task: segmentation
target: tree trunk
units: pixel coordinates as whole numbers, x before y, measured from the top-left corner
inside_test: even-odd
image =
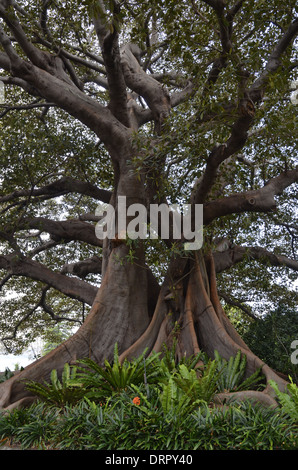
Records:
[[[157,299],[154,313],[150,321],[148,310],[148,300],[147,291],[149,278],[146,267],[143,262],[141,249],[137,260],[133,263],[127,259],[128,247],[124,242],[112,247],[106,272],[86,321],[73,336],[45,356],[26,367],[23,371],[0,385],[0,408],[11,409],[31,403],[33,397],[25,390],[23,380],[49,381],[52,368],[61,373],[66,362],[73,363],[81,358],[89,357],[102,364],[105,358],[112,360],[115,342],[120,352],[120,359],[137,357],[147,348],[148,354],[152,351],[160,351],[163,344],[170,346],[174,337],[177,339],[177,358],[194,354],[201,350],[213,358],[215,349],[226,359],[236,354],[239,349],[247,356],[247,376],[251,375],[257,368],[261,367],[267,383],[266,389],[262,392],[249,391],[230,395],[234,398],[251,398],[269,405],[275,404],[268,382],[269,378],[275,380],[282,391],[287,383],[251,352],[242,340],[226,316],[218,299],[213,258],[208,256],[207,263],[201,252],[195,253],[195,258],[179,257],[173,258]],[[217,401],[221,402],[230,396],[227,394],[218,394]]]
[[[147,73],[140,62],[141,50],[132,43],[120,48],[118,38],[118,3],[113,1],[112,28],[108,27],[102,1],[101,6],[102,14],[95,14],[94,25],[101,49],[105,70],[104,78],[100,77],[110,97],[106,106],[84,91],[68,53],[60,48],[53,54],[51,45],[48,52],[37,47],[38,42],[35,36],[31,38],[30,27],[23,28],[12,2],[1,2],[1,15],[10,33],[0,27],[0,40],[3,50],[0,54],[0,67],[10,75],[3,78],[46,101],[46,105],[54,104],[82,123],[100,139],[111,157],[115,191],[111,200],[116,201],[118,196],[126,196],[128,204],[136,202],[147,206],[163,197],[162,189],[165,167],[165,151],[156,156],[156,138],[168,134],[167,122],[171,109],[202,89],[203,103],[206,90],[213,84],[232,56],[232,35],[234,18],[243,1],[236,2],[234,8],[226,9],[223,1],[204,1],[213,8],[219,32],[222,53],[212,65],[205,84],[196,78],[197,70],[189,78],[185,87],[173,85],[171,92],[151,74]],[[174,336],[177,340],[177,359],[203,350],[212,358],[216,349],[224,359],[234,355],[240,349],[247,357],[247,376],[261,366],[268,386],[263,392],[249,391],[246,395],[273,404],[268,381],[274,379],[282,391],[286,383],[249,350],[230,323],[219,302],[216,284],[214,261],[211,256],[204,258],[202,251],[192,255],[173,258],[160,290],[155,288],[146,265],[142,244],[137,245],[131,259],[131,246],[116,236],[114,240],[104,240],[102,266],[102,284],[97,293],[86,321],[72,337],[47,355],[27,367],[19,374],[0,385],[0,408],[11,408],[27,403],[31,399],[24,387],[23,379],[40,381],[49,379],[52,368],[61,373],[66,362],[72,363],[80,358],[89,357],[101,363],[106,359],[111,359],[116,341],[121,355],[121,360],[138,356],[145,349],[159,351],[164,343],[171,345]],[[243,90],[242,64],[237,62],[233,71],[239,82],[231,101],[223,105],[228,116],[226,123],[231,132],[228,138],[210,150],[204,171],[192,195],[192,204],[204,204],[204,224],[208,226],[214,219],[230,214],[271,211],[276,205],[275,196],[297,180],[297,169],[287,169],[281,174],[272,178],[261,188],[213,199],[212,192],[221,167],[231,157],[236,156],[245,144],[255,118],[255,109],[260,103],[270,78],[281,66],[284,54],[297,34],[298,24],[295,19],[275,43],[262,70],[249,88]],[[44,225],[55,239],[78,239],[98,246],[91,230],[87,233],[86,225],[81,222],[67,221],[50,223],[40,218],[25,220],[27,227]],[[13,252],[13,257],[0,256],[0,267],[18,275],[30,276],[56,288],[65,276],[55,275],[48,281],[49,273],[35,262],[19,259]],[[100,190],[85,183],[64,178],[43,188],[44,194],[65,190],[96,197],[105,202],[110,196],[109,192]],[[213,112],[199,110],[197,96],[189,108],[194,119],[186,123],[185,132],[190,128],[218,121]],[[131,137],[147,122],[155,123],[153,137],[147,140],[146,134],[139,150]],[[85,283],[81,281],[73,283],[69,280],[65,293],[75,298],[84,299]],[[144,157],[139,177],[129,162],[135,156]],[[10,241],[15,227],[10,231],[4,232],[4,240],[11,242],[14,252],[16,245]],[[24,193],[30,197],[38,194],[39,190],[32,187]],[[134,94],[146,101],[146,107],[139,106]],[[24,194],[21,189],[6,197],[11,198]],[[274,263],[282,263],[281,257],[274,256]],[[164,73],[165,83],[173,81]],[[94,298],[93,287],[87,298]],[[197,155],[197,162],[201,167],[201,155]],[[260,258],[261,254],[258,249],[253,255]],[[88,76],[85,69],[81,78]],[[219,127],[225,121],[218,119]],[[84,237],[79,235],[84,227]],[[238,251],[238,258],[244,255]]]

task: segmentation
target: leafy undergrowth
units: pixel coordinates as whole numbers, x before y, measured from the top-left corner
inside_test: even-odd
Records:
[[[27,387],[40,398],[31,407],[0,415],[0,444],[19,444],[23,449],[94,450],[252,450],[298,449],[298,399],[297,386],[291,382],[287,393],[278,395],[280,406],[276,408],[265,408],[247,401],[222,407],[214,406],[213,399],[216,393],[225,390],[233,391],[262,386],[259,371],[253,378],[245,379],[246,358],[240,354],[226,362],[216,354],[214,362],[201,355],[176,363],[169,350],[160,359],[160,355],[143,356],[134,361],[119,363],[117,347],[115,347],[114,361],[101,367],[88,359],[73,367],[66,364],[60,380],[56,372],[52,371],[51,382],[42,384],[28,382]],[[198,360],[204,364],[198,367]]]

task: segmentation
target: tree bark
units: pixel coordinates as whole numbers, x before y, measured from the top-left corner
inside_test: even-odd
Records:
[[[113,248],[102,284],[97,293],[88,317],[76,333],[69,339],[45,356],[26,367],[23,371],[0,385],[0,407],[8,410],[29,404],[33,398],[24,386],[24,380],[49,380],[52,368],[61,373],[66,362],[72,364],[85,357],[89,357],[101,364],[107,359],[112,360],[115,343],[117,342],[121,360],[135,358],[146,349],[149,355],[151,351],[160,352],[164,344],[169,346],[173,344],[173,338],[177,339],[176,355],[177,359],[204,351],[212,358],[216,349],[222,357],[228,359],[240,350],[247,358],[246,376],[251,376],[260,366],[267,385],[263,392],[251,390],[240,394],[219,394],[215,401],[221,403],[231,398],[241,399],[249,398],[267,405],[275,404],[273,389],[268,385],[270,379],[274,380],[281,390],[285,390],[286,382],[250,351],[230,322],[220,304],[216,285],[214,260],[210,255],[206,264],[201,252],[196,253],[195,259],[173,258],[157,299],[154,314],[150,320],[147,298],[144,294],[148,288],[148,277],[146,268],[142,263],[142,250],[138,250],[138,260],[134,263],[127,261],[128,247],[124,242]]]

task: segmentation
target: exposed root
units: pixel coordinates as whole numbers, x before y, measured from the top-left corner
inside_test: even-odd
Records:
[[[13,403],[5,408],[5,413],[7,413],[13,410],[23,408],[28,407],[38,400],[37,399],[36,397],[31,397],[27,396],[29,397],[25,397]]]
[[[179,258],[173,260],[170,265],[168,273],[160,290],[155,310],[152,318],[147,328],[141,336],[128,348],[120,355],[119,360],[122,361],[126,358],[131,359],[137,357],[147,349],[149,354],[151,351],[160,352],[163,343],[167,344],[167,327],[170,321],[169,314],[171,314],[171,308],[167,299],[167,295],[176,281],[183,277],[184,271],[188,260]]]
[[[214,396],[214,403],[221,406],[230,405],[236,402],[242,402],[248,400],[255,404],[259,403],[267,407],[271,407],[276,408],[278,405],[275,399],[262,391],[257,391],[247,390],[249,391],[244,391],[225,393],[220,393]]]
[[[255,402],[260,402],[267,406],[278,406],[274,398],[275,393],[269,384],[269,380],[274,380],[281,391],[285,391],[287,382],[282,378],[251,351],[242,339],[229,320],[222,307],[217,292],[216,279],[213,258],[209,259],[207,272],[203,264],[203,256],[197,256],[194,267],[190,272],[186,292],[184,296],[184,308],[177,323],[181,326],[177,333],[177,347],[176,354],[178,359],[184,356],[192,356],[201,350],[207,353],[210,358],[214,358],[215,349],[222,357],[228,360],[231,356],[235,356],[239,350],[247,357],[246,377],[252,375],[257,369],[261,368],[266,384],[264,391],[256,391],[252,390],[241,392],[236,392],[217,395],[217,402],[225,401],[250,399]],[[164,300],[164,290],[162,289],[152,321],[147,329],[139,340],[123,353],[122,358],[135,356],[143,351],[146,346],[157,352],[161,351],[163,343],[169,345],[173,330],[169,331],[173,324],[170,319],[171,312],[167,304]],[[210,281],[206,284],[206,271]]]
[[[82,357],[90,357],[102,364],[105,358],[111,359],[116,341],[120,352],[120,361],[136,358],[146,350],[148,355],[153,351],[160,352],[164,345],[171,346],[176,339],[176,356],[179,361],[184,356],[188,357],[203,351],[213,360],[215,349],[223,358],[228,359],[240,350],[247,358],[246,376],[251,375],[260,367],[266,381],[266,388],[263,392],[255,391],[237,392],[226,394],[218,394],[216,400],[221,403],[235,399],[240,400],[249,398],[269,406],[275,406],[275,393],[269,383],[270,379],[276,382],[281,391],[285,391],[287,382],[254,354],[243,341],[225,314],[218,297],[213,259],[210,258],[207,271],[202,254],[198,254],[190,269],[187,258],[180,258],[172,261],[166,278],[160,291],[154,313],[149,323],[147,308],[147,295],[142,298],[142,286],[146,292],[147,277],[145,272],[133,266],[127,267],[114,263],[109,266],[102,284],[89,314],[85,322],[75,335],[50,353],[29,366],[23,371],[0,385],[0,408],[12,409],[32,402],[32,397],[24,388],[23,379],[40,381],[49,380],[52,369],[56,369],[59,375],[67,361],[71,363]]]

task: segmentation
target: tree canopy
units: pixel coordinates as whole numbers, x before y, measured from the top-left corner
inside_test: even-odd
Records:
[[[115,240],[107,247],[95,234],[98,203],[115,203],[115,195],[124,194],[132,201],[141,200],[147,207],[151,204],[203,204],[204,224],[203,256],[212,254],[219,298],[222,304],[235,307],[253,319],[266,315],[282,302],[295,310],[297,306],[297,180],[297,105],[296,101],[298,12],[296,1],[194,0],[172,1],[94,0],[40,0],[35,2],[0,0],[0,78],[6,88],[0,110],[1,145],[0,152],[0,241],[1,303],[0,338],[8,350],[18,350],[60,320],[74,327],[84,324],[94,303],[112,253],[119,265],[146,266],[146,288],[141,295],[142,273],[127,269],[125,281],[120,267],[114,280],[112,297],[115,302],[117,277],[140,293],[134,304],[140,313],[143,296],[147,301],[144,328],[150,324],[170,261],[176,256],[185,256],[180,243],[174,240],[145,240],[140,254],[139,245],[128,240],[124,251],[116,251]],[[134,342],[143,331],[139,326],[137,313],[129,321],[137,324],[129,342]],[[118,293],[124,304],[131,294]]]

